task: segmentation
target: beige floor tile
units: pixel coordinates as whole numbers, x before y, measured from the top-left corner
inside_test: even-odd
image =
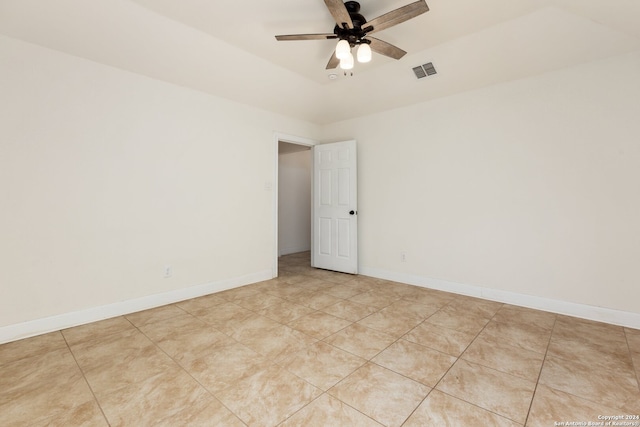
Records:
[[[303,282],[311,277],[311,278],[315,278],[315,277],[312,271],[307,274],[302,274],[302,272],[308,273],[306,271],[302,271],[296,266],[285,266],[279,270],[278,275],[278,283],[281,284],[286,284],[284,283],[293,284]]]
[[[205,353],[213,351],[215,348],[233,343],[233,339],[200,320],[193,318],[184,318],[186,324],[177,325],[175,321],[169,321],[167,324],[160,322],[140,328],[152,341],[172,358],[179,362],[186,357],[191,359],[199,357]],[[177,320],[177,317],[169,320]]]
[[[306,334],[319,339],[325,338],[332,334],[349,326],[352,322],[321,312],[315,312],[302,317],[290,323],[289,326]]]
[[[197,317],[222,332],[229,333],[233,332],[232,325],[237,322],[240,322],[254,315],[255,313],[231,302],[226,302],[212,308],[198,313]]]
[[[287,265],[283,264],[283,272],[287,273],[285,277],[296,276],[300,276],[308,278],[310,277],[314,277],[313,273],[317,271],[316,269],[311,267],[309,262],[307,263],[302,263],[298,262],[286,264]]]
[[[60,414],[53,415],[47,418],[43,419],[41,425],[45,425],[48,427],[107,427],[108,423],[96,401],[91,400],[69,409]],[[11,423],[3,424],[4,427],[12,427]],[[16,426],[23,426],[26,424],[16,424]]]
[[[66,349],[67,345],[61,332],[53,332],[38,336],[24,339],[0,345],[0,366],[21,359],[37,356],[50,351]]]
[[[371,360],[373,362],[388,369],[431,387],[434,387],[447,371],[455,362],[457,358],[424,346],[400,339],[386,349]]]
[[[239,342],[243,342],[258,337],[269,335],[270,331],[282,325],[281,324],[265,316],[257,314],[253,314],[243,319],[233,322],[229,322],[225,325],[224,332]]]
[[[11,363],[5,364],[2,368],[0,378],[0,404],[9,402],[17,390],[21,390],[32,387],[39,387],[51,380],[52,381],[57,380],[57,377],[66,373],[70,375],[80,372],[68,348],[59,349],[41,353],[28,358],[21,358]]]
[[[215,293],[216,296],[225,300],[231,302],[242,299],[251,297],[259,294],[259,292],[253,288],[249,286],[243,286],[235,288]]]
[[[296,275],[300,275],[300,274],[293,271],[294,270],[300,265],[296,264],[295,264],[279,262],[278,273],[278,277],[275,279],[271,279],[274,280],[278,280],[278,282],[282,282],[285,277],[293,276]]]
[[[477,334],[486,326],[490,319],[484,316],[465,312],[462,310],[457,308],[453,308],[448,305],[428,318],[426,321],[434,325],[451,329],[470,334]]]
[[[375,283],[372,287],[372,291],[387,297],[388,299],[397,300],[401,299],[411,292],[412,286],[406,284],[390,281],[383,280]]]
[[[334,275],[338,274],[337,273],[325,270],[319,269],[314,269],[308,273],[309,276],[323,280],[326,280]],[[352,281],[354,276],[350,276]],[[335,281],[331,281],[331,283],[336,283]]]
[[[265,334],[242,341],[243,344],[274,362],[279,362],[283,359],[311,345],[318,340],[312,337],[285,325],[281,325],[269,331],[268,334]]]
[[[224,406],[216,399],[212,397],[211,398],[195,404],[183,407],[180,411],[163,420],[160,425],[165,425],[168,427],[185,425],[191,427],[209,427],[213,426],[236,427],[247,427],[240,419]]]
[[[437,390],[433,390],[402,427],[422,427],[426,426],[451,427],[474,426],[517,427],[522,425],[508,419],[469,403],[453,397]]]
[[[160,361],[162,365],[170,363],[168,356],[163,352],[147,337],[137,329],[133,331],[127,330],[123,332],[108,335],[69,346],[78,364],[86,374],[108,377],[110,372],[120,370],[129,371],[128,364],[136,363],[143,365],[146,360],[153,363]],[[143,375],[142,371],[136,374],[135,369],[131,369],[131,375]],[[127,373],[122,371],[122,375]]]
[[[155,346],[151,340],[137,329],[132,330],[128,330],[104,336],[96,336],[94,340],[86,341],[70,345],[70,349],[79,365],[85,372],[96,369],[101,366],[108,365],[113,361],[117,361],[148,348],[154,348]]]
[[[306,291],[315,292],[320,291],[331,288],[336,285],[333,283],[324,281],[320,279],[307,276],[304,280],[296,284],[296,285],[300,287]]]
[[[138,329],[142,332],[150,339],[155,342],[159,341],[167,337],[189,332],[194,330],[207,329],[211,330],[212,328],[202,320],[188,313],[184,313],[164,320],[141,326]]]
[[[269,290],[275,285],[282,282],[279,278],[275,278],[273,279],[272,279],[247,285],[245,287],[254,291],[261,293],[265,293]]]
[[[359,288],[350,286],[348,284],[335,284],[331,287],[323,290],[323,292],[336,297],[343,299],[347,299],[359,294],[363,292]]]
[[[120,316],[96,322],[63,330],[62,333],[67,342],[71,345],[78,344],[82,342],[94,340],[97,336],[103,336],[122,332],[127,330],[131,331],[135,330],[135,326],[123,316]]]
[[[472,297],[460,296],[459,297],[453,298],[447,307],[456,311],[458,311],[462,314],[482,317],[490,320],[502,307],[502,303],[495,302]]]
[[[356,290],[358,290],[358,293],[363,293],[368,292],[375,289],[377,281],[381,279],[376,279],[364,276],[357,276],[355,279],[344,284],[344,285]]]
[[[359,304],[365,305],[381,309],[390,305],[394,302],[401,298],[397,297],[391,297],[387,294],[377,291],[370,291],[355,295],[349,299],[349,300]]]
[[[393,304],[357,322],[369,328],[384,332],[397,338],[400,337],[415,327],[423,321],[424,317],[417,315],[409,310],[405,310],[401,307]],[[411,304],[404,302],[404,304]]]
[[[78,414],[86,410],[86,405],[90,405],[95,401],[90,390],[81,374],[77,373],[55,383],[43,384],[39,387],[26,390],[7,403],[0,403],[0,412],[3,426],[16,426],[45,425],[45,421],[52,419],[61,418],[67,415]]]
[[[383,332],[368,328],[357,323],[355,323],[350,326],[324,339],[324,341],[351,353],[366,359],[371,359],[395,341],[396,338]]]
[[[335,426],[364,427],[381,427],[381,424],[352,408],[341,401],[327,394],[324,394],[315,400],[296,413],[280,425],[280,427],[320,427]]]
[[[582,319],[569,318],[564,316],[560,316],[553,331],[552,339],[552,343],[561,343],[576,348],[575,353],[583,356],[590,352],[593,356],[600,355],[606,356],[609,358],[615,358],[623,352],[627,356],[629,348],[627,335],[622,327],[595,322]],[[556,345],[553,349],[558,356],[567,352]],[[624,357],[622,362],[627,363],[629,357]]]
[[[218,305],[223,304],[226,300],[214,294],[204,296],[183,301],[175,304],[178,307],[187,312],[195,315],[203,311],[206,311],[211,309]]]
[[[315,310],[306,306],[282,299],[282,301],[269,307],[258,310],[257,313],[281,323],[286,324],[306,315],[314,312]]]
[[[640,330],[636,329],[629,328],[625,328],[625,334],[630,351],[636,353],[640,353]]]
[[[295,353],[282,361],[281,366],[287,370],[317,387],[325,391],[330,388],[364,364],[366,360],[333,346],[320,341],[302,350]]]
[[[217,348],[215,351],[194,359],[185,358],[179,364],[201,384],[214,394],[234,384],[241,379],[251,375],[261,370],[265,369],[272,364],[268,359],[246,346],[239,343],[235,343],[230,345]]]
[[[321,394],[321,390],[281,368],[274,365],[267,369],[262,370],[248,377],[243,378],[224,390],[216,394],[221,402],[249,426],[274,426],[285,420]]]
[[[378,309],[346,300],[342,300],[334,304],[324,308],[321,311],[346,320],[353,322],[360,320],[377,311]]]
[[[470,345],[461,357],[465,360],[504,372],[530,381],[537,382],[542,366],[544,358],[543,354],[520,348],[507,344],[503,341],[498,341],[480,336]]]
[[[422,289],[415,286],[399,282],[388,281],[384,282],[378,282],[376,290],[381,288],[379,287],[390,289],[392,293],[402,299],[406,299],[410,296],[415,294],[416,289]]]
[[[499,342],[506,343],[515,347],[543,354],[545,353],[549,344],[552,332],[533,324],[513,324],[491,321],[486,326],[479,336],[484,339]]]
[[[633,413],[640,413],[640,391],[635,373],[629,370],[622,371],[606,369],[602,367],[589,364],[578,359],[568,360],[552,356],[548,356],[545,360],[539,382],[547,386],[591,401],[598,402],[606,406]]]
[[[565,340],[552,337],[548,350],[548,356],[552,356],[569,360],[578,359],[587,364],[600,366],[606,369],[627,371],[633,369],[633,362],[626,343],[624,342],[603,346],[589,341],[585,341],[578,339]]]
[[[325,293],[321,291],[308,294],[300,295],[296,298],[291,299],[291,301],[297,304],[305,306],[315,310],[319,310],[334,304],[338,302],[342,301],[342,299]]]
[[[256,292],[255,294],[249,297],[241,299],[235,300],[234,303],[244,308],[257,312],[261,310],[280,303],[286,302],[288,300],[266,293],[260,292]]]
[[[425,321],[417,326],[407,334],[403,338],[409,341],[417,343],[454,356],[459,356],[466,349],[476,336],[475,333],[462,332],[432,324]]]
[[[624,328],[619,326],[565,316],[558,316],[553,331],[553,338],[555,339],[579,341],[596,345],[614,346],[626,343],[626,338]]]
[[[403,294],[402,298],[406,300],[425,305],[439,309],[450,303],[455,296],[453,294],[441,291],[414,286]]]
[[[175,305],[166,305],[155,308],[134,313],[124,316],[134,325],[139,327],[176,316],[184,314],[186,312]]]
[[[138,383],[164,372],[178,370],[178,365],[168,356],[158,348],[154,346],[142,348],[137,351],[121,355],[114,354],[111,361],[100,365],[94,365],[92,369],[84,371],[87,381],[96,395],[101,395],[115,391],[124,387]]]
[[[431,390],[429,387],[372,363],[367,363],[329,390],[329,394],[351,406],[382,424],[386,426],[400,426],[411,414]]]
[[[525,422],[535,387],[535,382],[529,381],[489,368],[462,360],[459,360],[449,371],[437,386],[436,389],[512,420],[521,424]]]
[[[204,425],[208,417],[210,425],[214,421],[236,421],[236,425],[241,425],[229,410],[225,408],[210,394],[187,374],[182,371],[176,371],[161,374],[108,395],[100,397],[100,403],[111,426],[153,425]]]
[[[312,293],[321,292],[328,293],[325,291],[337,285],[335,283],[329,282],[319,279],[315,279],[311,278],[311,279],[303,282],[298,285]],[[348,286],[354,289],[359,289],[359,288],[351,285],[351,281],[350,283],[340,286]]]
[[[90,402],[94,402],[94,398],[82,374],[69,351],[65,349],[42,353],[36,356],[21,359],[9,364],[3,365],[0,377],[0,418],[3,426],[13,425],[20,426],[44,424],[45,420],[52,419],[69,414],[82,412]]]
[[[337,272],[329,271],[322,271],[314,270],[319,272],[317,277],[323,280],[334,283],[339,284],[343,284],[352,281],[357,276],[349,274]]]
[[[526,425],[528,427],[545,427],[557,425],[554,423],[560,423],[568,421],[574,421],[588,423],[590,422],[595,423],[601,421],[598,417],[600,415],[616,415],[620,412],[619,409],[607,407],[592,401],[586,400],[570,394],[541,385],[538,385],[533,401],[528,419]]]
[[[640,386],[640,353],[634,353],[636,352],[632,353],[632,358],[635,370],[638,383]]]
[[[492,319],[493,321],[511,324],[533,324],[546,330],[553,330],[557,315],[553,313],[505,304],[495,315]]]
[[[411,317],[422,321],[429,317],[439,310],[437,308],[431,305],[414,302],[402,299],[395,302],[389,306],[380,311],[395,312],[399,315],[404,312],[404,316]]]
[[[74,357],[85,374],[87,380],[96,394],[105,394],[152,377],[168,370],[174,370],[178,368],[175,362],[140,332],[133,333],[127,332],[109,335],[100,340],[87,341],[71,347]]]
[[[265,292],[265,293],[282,298],[287,300],[294,301],[299,297],[305,294],[310,292],[304,288],[298,286],[294,283],[282,283]],[[305,280],[307,276],[299,276],[300,280]],[[287,281],[292,279],[286,278]]]

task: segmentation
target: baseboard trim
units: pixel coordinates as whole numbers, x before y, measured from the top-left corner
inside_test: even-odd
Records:
[[[301,252],[305,252],[310,251],[310,246],[308,245],[302,245],[300,246],[294,246],[283,248],[279,251],[279,256],[282,256]]]
[[[587,305],[540,297],[471,285],[408,274],[367,267],[362,267],[360,272],[364,275],[413,285],[431,289],[440,290],[530,308],[576,317],[628,327],[640,330],[640,313],[622,311],[601,307]]]
[[[53,316],[37,319],[0,328],[0,344],[64,329],[106,319],[178,302],[254,283],[272,279],[272,270],[265,270],[259,272],[219,281],[202,284],[168,292],[143,297]]]

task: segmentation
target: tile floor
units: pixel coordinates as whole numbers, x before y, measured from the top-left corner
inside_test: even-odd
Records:
[[[370,278],[310,269],[308,252],[282,257],[279,278],[171,305],[48,334],[0,346],[0,426],[16,426],[400,426],[554,426],[556,422],[596,422],[599,415],[640,414],[640,331]]]

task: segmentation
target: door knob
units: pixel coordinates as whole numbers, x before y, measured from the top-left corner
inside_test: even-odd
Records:
[[[356,212],[353,210],[352,209],[349,213],[350,215],[354,215]]]

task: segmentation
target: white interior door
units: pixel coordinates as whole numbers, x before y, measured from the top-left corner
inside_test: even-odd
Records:
[[[358,274],[357,227],[357,171],[356,140],[333,143],[313,146],[313,207],[312,216],[313,224],[312,247],[312,267],[354,274]]]

